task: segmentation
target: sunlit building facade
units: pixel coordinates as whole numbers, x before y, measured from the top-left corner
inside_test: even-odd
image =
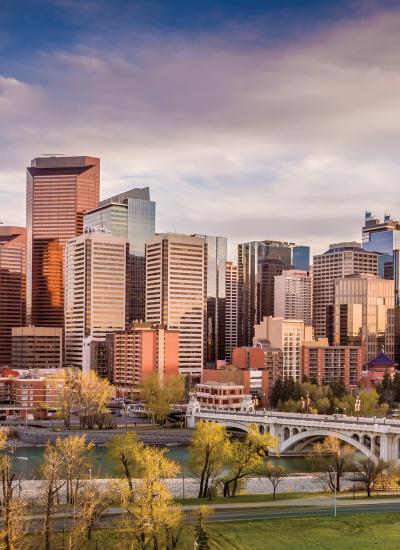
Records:
[[[11,362],[11,347],[12,327],[24,326],[26,317],[26,229],[23,227],[7,226],[0,226],[0,367],[10,366]]]
[[[157,235],[147,241],[146,246],[146,322],[154,323],[165,326],[167,330],[179,330],[179,373],[187,376],[194,380],[199,380],[205,364],[206,354],[205,338],[206,334],[207,260],[207,244],[204,238],[169,233]]]
[[[316,338],[320,338],[327,337],[331,345],[334,341],[334,304],[335,280],[341,278],[351,275],[356,275],[362,273],[370,273],[374,275],[378,275],[378,254],[364,250],[359,243],[353,242],[347,242],[330,245],[328,250],[322,254],[314,256],[313,271],[313,324]]]
[[[107,333],[125,328],[126,255],[127,241],[121,237],[115,237],[103,231],[94,231],[88,230],[83,235],[68,241],[66,246],[65,271],[65,359],[66,365],[80,368],[85,371],[92,370],[104,370],[94,364],[97,353],[103,349],[102,345],[96,349],[96,341],[104,341]],[[93,344],[94,353],[91,349]]]
[[[350,276],[335,280],[335,306],[334,310],[335,318],[335,344],[345,346],[352,345],[363,347],[366,361],[370,361],[384,349],[386,334],[388,330],[388,311],[394,307],[394,280],[386,280],[370,274],[361,274],[356,276]]]
[[[226,290],[225,329],[225,354],[226,363],[231,363],[233,349],[237,347],[237,319],[238,311],[237,313],[238,306],[237,302],[238,296],[238,273],[237,266],[231,262],[226,262]]]
[[[298,319],[303,320],[306,325],[312,326],[312,279],[307,271],[296,270],[284,270],[281,275],[275,276],[274,303],[274,315],[277,317],[282,317],[286,319]]]
[[[64,321],[64,248],[67,240],[83,233],[83,217],[86,212],[98,206],[99,196],[100,162],[98,158],[83,156],[72,157],[52,156],[35,158],[27,169],[27,309],[28,323],[37,326],[63,327]]]
[[[111,235],[125,238],[128,242],[127,267],[126,314],[126,324],[139,320],[144,320],[145,316],[145,242],[155,234],[155,202],[150,200],[150,192],[148,187],[144,188],[135,188],[128,191],[111,197],[100,202],[99,207],[85,215],[84,222],[85,227],[93,229],[101,227],[107,230]]]

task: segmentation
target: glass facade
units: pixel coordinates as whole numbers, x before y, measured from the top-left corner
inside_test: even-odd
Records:
[[[265,240],[239,244],[238,249],[238,346],[251,346],[253,342],[255,324],[262,321],[263,317],[274,314],[274,277],[281,274],[283,270],[290,269],[292,260],[292,249],[295,243]]]
[[[26,229],[22,227],[16,227],[0,226],[0,367],[11,366],[11,343],[12,327],[25,326],[26,300]]]
[[[208,365],[215,366],[217,360],[225,361],[226,355],[226,325],[225,321],[226,309],[226,273],[227,251],[227,239],[224,237],[200,235],[194,235],[206,239],[207,247],[207,336],[206,340],[207,344],[206,360]]]
[[[155,234],[155,202],[150,201],[149,188],[135,189],[112,197],[101,202],[99,208],[85,215],[84,222],[85,227],[90,229],[101,227],[110,232],[111,235],[126,238],[129,246],[127,258],[127,286],[126,290],[127,298],[126,324],[136,320],[144,320],[145,316],[145,242]]]
[[[305,271],[309,272],[310,268],[310,247],[306,246],[294,246],[293,249],[292,264],[294,269],[297,270]]]

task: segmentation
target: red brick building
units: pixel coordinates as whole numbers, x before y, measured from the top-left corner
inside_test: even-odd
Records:
[[[336,382],[343,381],[346,387],[349,388],[356,386],[361,377],[364,359],[364,353],[362,347],[352,346],[330,346],[324,341],[307,342],[303,345],[302,352],[302,376],[319,385],[328,385]]]
[[[110,381],[118,387],[125,388],[130,391],[137,391],[143,380],[147,376],[157,372],[161,378],[170,375],[177,375],[179,371],[179,331],[167,330],[162,326],[149,323],[135,323],[128,329],[107,334],[106,339],[109,375]]]

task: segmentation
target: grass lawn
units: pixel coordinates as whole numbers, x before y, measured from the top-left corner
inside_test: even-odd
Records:
[[[215,550],[336,550],[361,550],[379,549],[386,550],[400,548],[400,515],[393,513],[384,513],[348,515],[335,519],[326,517],[304,518],[292,518],[284,520],[265,520],[206,524],[210,539],[210,549]],[[128,550],[132,548],[127,540],[123,540],[121,533],[116,530],[102,530],[94,533],[93,543],[86,545],[82,544],[81,549],[111,550]],[[193,548],[193,526],[189,526],[184,529],[178,550],[189,550]],[[42,548],[39,540],[29,537],[30,550]],[[52,548],[61,548],[61,540],[53,539]]]

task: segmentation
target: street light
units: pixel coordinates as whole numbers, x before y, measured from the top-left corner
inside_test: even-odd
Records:
[[[182,498],[185,499],[185,475],[186,474],[182,473]]]
[[[309,392],[307,391],[306,397],[307,405],[307,415],[309,414],[309,410],[310,400]]]
[[[361,401],[359,396],[357,396],[354,407],[357,415],[357,423],[359,420],[359,418],[361,406]]]
[[[331,465],[329,465],[329,469],[331,470],[334,475],[334,516],[336,519],[337,513],[336,496],[337,478],[337,473],[333,466]]]

